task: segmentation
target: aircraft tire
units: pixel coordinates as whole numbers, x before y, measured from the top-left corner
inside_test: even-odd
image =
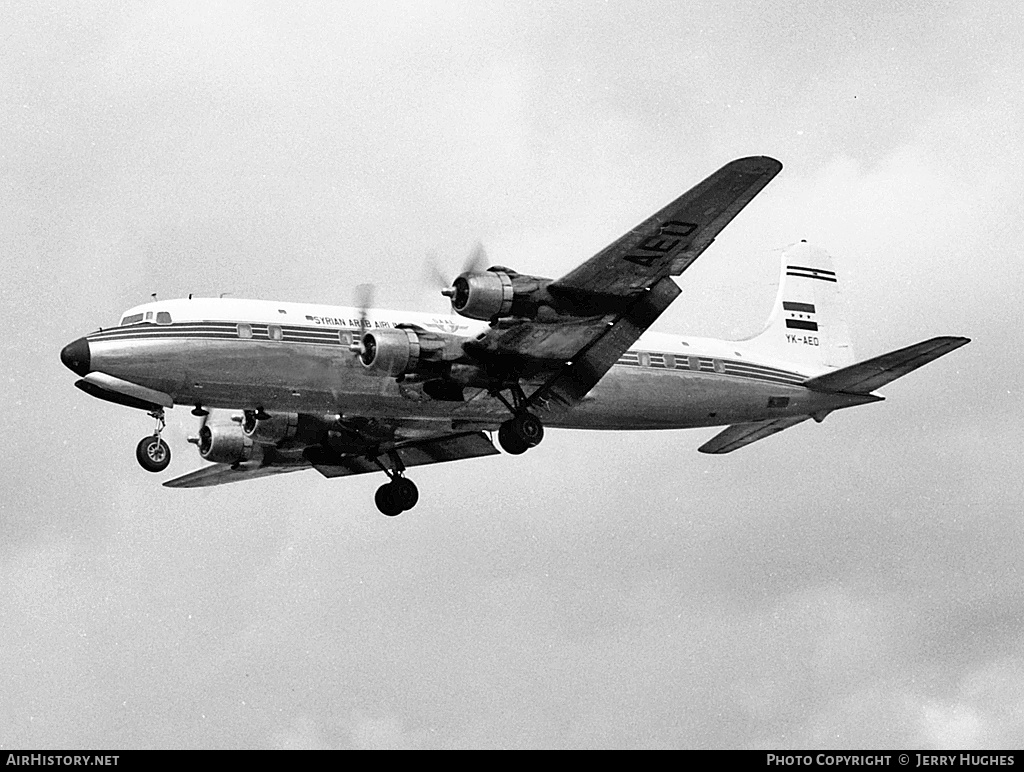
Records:
[[[402,511],[407,511],[413,508],[418,501],[419,496],[417,487],[412,481],[403,477],[393,480],[390,484],[392,491],[391,496],[395,503],[401,507]]]
[[[399,515],[403,510],[399,503],[397,502],[394,490],[390,482],[381,486],[375,493],[375,503],[379,511],[386,516],[391,517]]]
[[[512,418],[510,422],[511,431],[530,448],[534,447],[542,441],[544,434],[544,430],[542,422],[537,417],[528,412],[524,412]]]
[[[160,438],[154,435],[143,438],[137,445],[136,456],[140,465],[147,471],[156,473],[165,470],[171,461],[171,452],[169,446]]]
[[[513,455],[518,455],[527,451],[530,446],[514,432],[511,426],[512,420],[504,422],[499,428],[498,435],[499,444],[506,453]]]

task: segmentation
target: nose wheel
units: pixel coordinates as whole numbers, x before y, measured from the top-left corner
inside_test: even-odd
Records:
[[[156,473],[165,470],[171,461],[171,452],[169,447],[160,435],[165,426],[163,409],[149,414],[157,420],[157,426],[153,435],[145,437],[138,443],[136,450],[136,457],[140,465],[147,471]]]

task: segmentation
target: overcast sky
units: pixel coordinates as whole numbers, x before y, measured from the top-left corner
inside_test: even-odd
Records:
[[[803,2],[377,2],[354,3],[6,2],[0,54],[0,301],[6,317],[0,402],[0,748],[269,747],[1024,747],[1024,625],[1021,323],[1024,163],[1024,13],[1016,0]],[[135,463],[134,444],[153,428],[149,417],[81,394],[57,358],[61,347],[149,298],[199,294],[351,304],[357,283],[375,282],[380,306],[444,312],[447,307],[421,269],[431,250],[454,272],[479,238],[494,262],[548,277],[561,275],[729,160],[749,153],[776,156],[786,168],[679,280],[684,292],[654,329],[732,338],[757,333],[774,300],[779,247],[805,237],[836,257],[860,359],[945,333],[973,337],[971,345],[883,389],[888,401],[831,415],[721,458],[695,452],[714,430],[643,433],[551,432],[537,450],[417,470],[421,504],[398,519],[382,518],[371,501],[382,475],[330,481],[312,472],[205,490],[164,490],[159,482],[202,465],[185,438],[196,422],[182,407],[169,413],[170,471],[150,476]]]

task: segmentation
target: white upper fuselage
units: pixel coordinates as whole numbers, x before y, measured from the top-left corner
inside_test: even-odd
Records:
[[[169,395],[173,403],[223,408],[374,417],[405,425],[408,433],[437,430],[440,426],[493,428],[507,418],[507,408],[483,389],[466,388],[464,401],[433,400],[415,383],[404,383],[363,365],[349,347],[360,328],[362,310],[350,307],[256,300],[195,298],[152,302],[132,308],[123,315],[121,325],[88,335],[90,370]],[[597,429],[643,429],[722,425],[790,415],[805,415],[837,407],[835,399],[802,387],[802,381],[825,370],[767,360],[747,343],[650,332],[641,336],[576,408],[545,421],[551,426]],[[432,332],[470,338],[488,329],[487,323],[451,315],[371,309],[364,312],[367,330],[410,325]]]

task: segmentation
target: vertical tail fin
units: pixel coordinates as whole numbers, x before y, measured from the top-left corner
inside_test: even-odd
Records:
[[[782,250],[781,278],[777,298],[770,318],[763,332],[747,341],[758,354],[800,365],[833,368],[844,367],[855,361],[839,290],[839,279],[834,270],[831,257],[823,250],[800,241]]]

